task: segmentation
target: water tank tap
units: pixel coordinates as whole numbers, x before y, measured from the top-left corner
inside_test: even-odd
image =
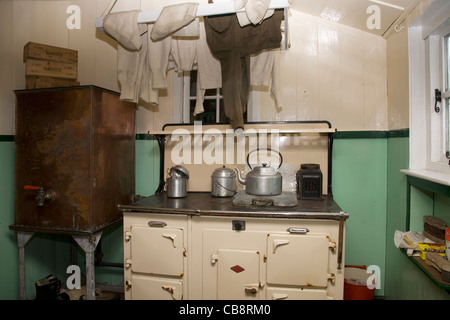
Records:
[[[45,201],[51,201],[55,199],[56,195],[56,193],[52,190],[46,190],[42,187],[35,186],[25,185],[23,190],[28,190],[37,191],[37,194],[35,198],[38,207],[43,207],[45,203]]]

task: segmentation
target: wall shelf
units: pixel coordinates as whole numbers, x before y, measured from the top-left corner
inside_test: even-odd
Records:
[[[440,288],[446,291],[450,291],[450,282],[445,282],[447,281],[442,280],[440,273],[434,268],[425,263],[420,257],[416,256],[408,256],[405,250],[404,249],[400,249],[401,252],[415,265],[433,282]]]
[[[200,132],[196,132],[192,130],[186,130],[188,129],[182,131],[178,130],[170,131],[151,131],[153,130],[148,131],[148,134],[153,135],[170,135],[174,133],[177,135],[193,135],[197,134],[208,135],[214,135],[218,134],[217,130],[208,132],[209,129]],[[277,131],[278,134],[291,134],[314,133],[321,133],[326,134],[331,133],[335,133],[337,129],[331,128],[327,129],[312,129],[290,130],[288,129],[284,130],[282,129]],[[230,129],[232,131],[228,132],[223,130],[219,130],[221,134],[234,134],[234,130]],[[271,134],[271,130],[267,130],[267,134]]]
[[[245,127],[244,134],[247,135],[253,132],[257,134],[265,133],[269,134],[273,133],[282,134],[328,134],[328,135],[336,133],[337,129],[332,127],[330,122],[323,120],[318,120],[316,121],[297,121],[275,122],[251,122],[245,123]],[[170,135],[176,131],[176,135],[193,135],[197,134],[208,135],[215,135],[219,132],[225,135],[230,134],[237,134],[232,128],[230,124],[221,123],[213,124],[193,123],[195,124],[171,123],[166,125],[160,130],[149,130],[147,134],[157,136],[165,136]]]
[[[400,171],[408,176],[417,178],[434,183],[442,185],[444,188],[450,186],[450,174],[447,174],[435,171],[420,169],[403,169],[405,170],[400,170]],[[450,193],[447,195],[450,196]]]
[[[416,187],[448,197],[450,197],[450,185],[444,183],[440,180],[436,181],[429,179],[429,176],[423,174],[425,170],[401,170],[401,172],[407,175],[407,198],[405,230],[410,230],[411,210],[411,186]],[[408,256],[404,248],[399,250],[434,283],[440,288],[446,291],[450,294],[450,283],[442,280],[441,275],[437,270],[429,265],[419,257],[415,256]]]

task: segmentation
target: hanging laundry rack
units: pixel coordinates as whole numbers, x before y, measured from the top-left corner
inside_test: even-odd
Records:
[[[199,4],[197,10],[197,17],[210,16],[226,14],[230,14],[242,11],[246,11],[243,9],[236,11],[232,0],[227,2],[223,2],[207,4]],[[270,4],[268,9],[284,9],[284,18],[285,48],[288,48],[288,16],[289,0],[271,0]],[[162,10],[154,10],[152,11],[143,11],[139,13],[138,18],[138,23],[152,23],[156,21],[160,14]],[[98,17],[95,21],[95,25],[97,29],[103,32],[103,21],[104,17]]]

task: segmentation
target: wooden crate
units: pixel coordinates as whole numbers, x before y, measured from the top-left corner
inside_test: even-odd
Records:
[[[49,77],[33,76],[27,76],[26,79],[26,89],[52,88],[57,87],[62,87],[79,86],[80,82],[70,79],[62,79]]]
[[[44,60],[28,59],[25,62],[25,72],[26,76],[43,76],[59,78],[66,79],[77,79],[78,72],[78,68],[77,63],[69,62],[61,62]]]
[[[24,46],[23,57],[24,62],[29,59],[36,59],[53,61],[62,62],[74,63],[78,63],[78,51],[70,49],[53,46],[37,43],[29,42]]]

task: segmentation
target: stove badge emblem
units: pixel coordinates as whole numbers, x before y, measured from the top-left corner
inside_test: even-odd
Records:
[[[230,269],[235,272],[238,273],[239,273],[245,270],[245,269],[238,265],[236,265],[230,268]]]

